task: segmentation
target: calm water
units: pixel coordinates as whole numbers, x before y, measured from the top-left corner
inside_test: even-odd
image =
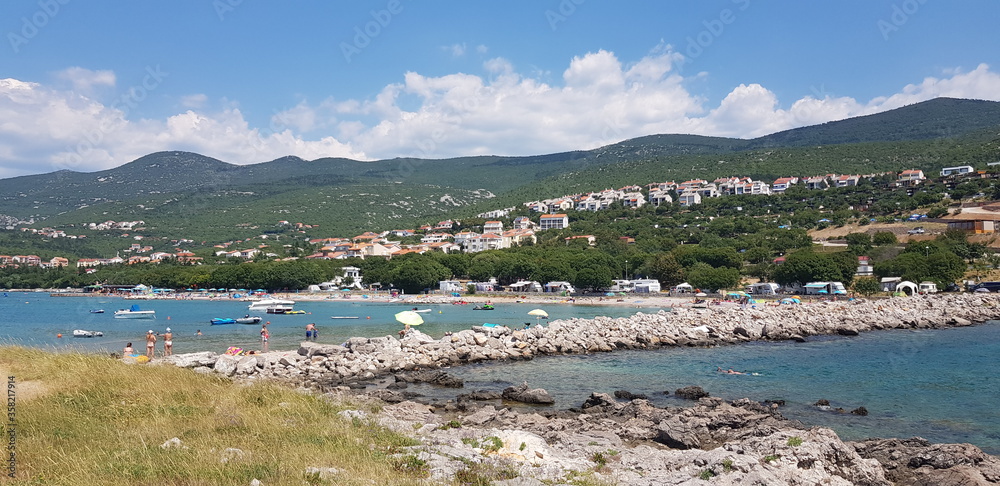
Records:
[[[174,332],[174,353],[205,351],[223,352],[230,346],[239,346],[248,349],[261,349],[260,325],[209,325],[214,317],[241,317],[248,313],[248,303],[234,300],[129,300],[105,297],[52,297],[47,293],[0,292],[0,340],[36,347],[77,348],[120,352],[127,342],[144,343],[144,335],[149,329],[161,334],[168,326]],[[640,311],[657,312],[659,308],[630,308],[609,306],[513,304],[502,304],[492,311],[473,311],[474,305],[442,305],[364,302],[357,298],[314,302],[298,301],[294,309],[306,311],[305,315],[279,315],[257,314],[270,323],[270,350],[297,349],[304,336],[305,324],[315,322],[320,332],[319,342],[339,344],[354,336],[371,337],[393,335],[402,327],[393,317],[396,313],[416,307],[432,311],[421,314],[425,321],[418,329],[434,337],[442,337],[446,331],[460,331],[485,322],[521,327],[526,322],[535,322],[536,318],[526,314],[533,309],[544,306],[552,319],[601,315],[616,317],[628,316]],[[142,310],[156,310],[156,319],[114,319],[113,312],[137,303]],[[105,336],[98,338],[71,338],[73,329],[102,331]],[[359,319],[331,319],[332,316],[355,316]],[[104,314],[90,314],[93,309],[104,309]],[[202,336],[195,335],[200,329]]]
[[[941,330],[871,332],[855,337],[811,338],[808,343],[768,342],[712,348],[668,348],[652,351],[629,351],[581,356],[545,357],[523,362],[492,363],[455,368],[449,371],[466,381],[466,390],[484,389],[497,390],[526,380],[531,386],[545,388],[555,396],[558,408],[578,407],[592,391],[612,393],[621,389],[648,395],[655,404],[676,406],[684,403],[661,393],[696,384],[718,397],[786,400],[785,417],[834,428],[846,439],[920,436],[936,442],[970,442],[993,454],[1000,454],[1000,415],[995,412],[995,403],[1000,397],[1000,381],[995,372],[1000,352],[1000,321],[980,326]],[[219,352],[231,345],[260,349],[258,325],[210,326],[211,317],[239,317],[246,313],[246,303],[221,301],[131,301],[103,298],[53,298],[41,293],[11,293],[0,299],[0,340],[38,347],[118,351],[129,340],[138,345],[149,328],[161,333],[167,326],[174,330],[176,353],[209,350]],[[393,335],[399,328],[392,315],[414,305],[334,301],[302,302],[295,307],[311,313],[306,315],[263,315],[271,324],[271,349],[294,349],[303,337],[305,323],[316,322],[321,331],[319,342],[340,343],[348,337]],[[415,305],[431,309],[421,330],[435,337],[487,321],[516,326],[533,319],[526,313],[538,305],[502,304],[494,311],[473,311],[471,306]],[[653,309],[559,305],[543,306],[553,319],[605,315],[616,317]],[[134,303],[157,312],[156,320],[115,320],[111,312]],[[865,417],[821,411],[810,405],[820,399],[828,399],[833,406],[849,410],[863,405],[871,414]],[[75,328],[104,331],[104,338],[82,339],[69,337]],[[756,373],[751,375],[726,375],[715,372],[717,366]],[[333,320],[329,316],[359,316],[358,320]],[[93,308],[105,308],[106,314],[89,314]],[[429,388],[417,390],[432,395],[440,392]],[[193,336],[199,328],[205,335]]]

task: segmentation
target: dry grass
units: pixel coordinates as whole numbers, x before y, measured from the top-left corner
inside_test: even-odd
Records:
[[[399,471],[398,462],[389,456],[416,442],[367,423],[343,419],[336,414],[349,406],[335,404],[273,384],[239,385],[223,379],[169,366],[127,365],[103,356],[49,352],[19,347],[0,347],[0,368],[16,378],[17,477],[13,484],[120,484],[246,485],[256,478],[266,485],[301,484],[359,484],[400,485],[421,483],[422,471]],[[336,468],[344,472],[333,478],[306,477],[306,467]],[[182,448],[160,448],[162,444],[175,436],[182,440]],[[242,455],[224,452],[228,447],[242,450]],[[5,419],[2,437],[9,437]]]

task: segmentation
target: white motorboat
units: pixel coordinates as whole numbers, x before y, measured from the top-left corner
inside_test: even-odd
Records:
[[[277,299],[265,299],[263,300],[255,301],[248,306],[248,310],[252,312],[260,312],[262,311],[269,314],[284,314],[292,311],[295,302],[291,300]]]
[[[151,319],[155,318],[155,311],[151,310],[141,310],[137,304],[133,304],[129,309],[120,309],[115,311],[114,318],[119,319]]]
[[[248,315],[243,317],[234,319],[237,324],[256,324],[261,322],[262,320],[261,316],[250,316]]]
[[[104,332],[98,331],[92,331],[77,329],[73,331],[73,337],[85,337],[89,338],[94,337],[102,337]]]

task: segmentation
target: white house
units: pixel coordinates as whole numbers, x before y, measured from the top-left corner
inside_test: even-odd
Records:
[[[507,248],[503,237],[499,235],[491,233],[485,233],[485,234],[467,240],[466,252],[470,253]]]
[[[679,195],[678,202],[681,206],[685,207],[689,207],[694,205],[701,204],[702,197],[699,193],[691,191],[693,192],[685,192]]]
[[[673,202],[673,200],[668,191],[655,190],[650,192],[648,198],[651,205],[659,207],[662,204],[669,204]]]
[[[974,167],[966,165],[966,166],[947,167],[940,170],[941,177],[945,177],[955,175],[960,175],[970,173],[974,171]]]
[[[484,233],[494,233],[499,234],[503,232],[503,223],[500,221],[486,221],[483,229]]]
[[[563,229],[569,227],[568,216],[565,214],[560,213],[558,214],[548,214],[540,216],[539,230],[557,229]]]

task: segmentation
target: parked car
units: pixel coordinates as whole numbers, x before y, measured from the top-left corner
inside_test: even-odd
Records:
[[[1000,292],[1000,282],[994,281],[990,282],[982,282],[978,284],[971,286],[969,290],[976,292]]]
[[[911,229],[906,233],[913,235],[916,234],[924,234],[925,232],[924,228],[922,227],[916,227]]]

